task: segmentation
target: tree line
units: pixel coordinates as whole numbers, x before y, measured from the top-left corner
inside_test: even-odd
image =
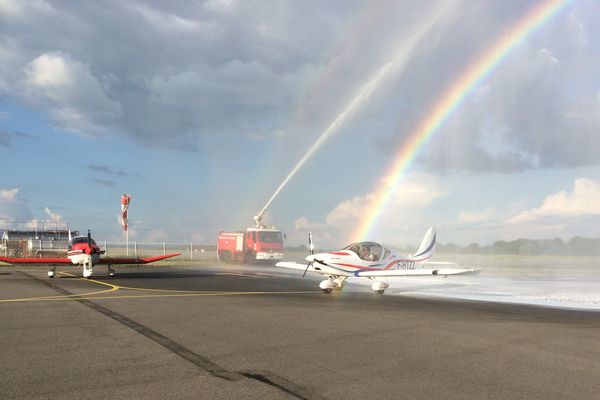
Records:
[[[438,244],[437,251],[441,253],[474,254],[495,254],[518,255],[557,255],[590,256],[600,256],[600,238],[596,239],[585,238],[576,236],[566,242],[559,238],[549,239],[519,239],[512,241],[497,241],[490,245],[483,246],[473,243],[465,247],[451,243],[445,244]]]

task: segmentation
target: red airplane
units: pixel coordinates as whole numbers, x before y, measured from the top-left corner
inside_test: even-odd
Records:
[[[49,264],[50,268],[48,272],[49,278],[53,278],[55,274],[56,265],[65,264],[70,264],[83,268],[83,276],[88,279],[92,277],[93,266],[97,264],[102,264],[107,265],[108,272],[111,277],[115,276],[115,271],[111,267],[112,265],[123,264],[145,264],[173,257],[180,255],[180,253],[175,253],[158,256],[141,258],[121,258],[99,257],[106,252],[100,249],[96,243],[91,237],[89,229],[87,236],[77,236],[69,239],[66,258],[22,258],[0,257],[0,261],[12,264]]]

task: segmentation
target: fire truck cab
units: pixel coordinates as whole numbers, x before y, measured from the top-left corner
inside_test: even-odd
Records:
[[[219,261],[230,263],[243,262],[251,264],[258,261],[278,261],[282,259],[283,241],[282,233],[278,229],[254,227],[256,228],[249,228],[244,232],[220,232],[217,244],[217,253]]]

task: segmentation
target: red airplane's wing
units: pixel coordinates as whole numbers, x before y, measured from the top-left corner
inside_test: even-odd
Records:
[[[68,258],[22,258],[4,257],[0,257],[0,261],[12,264],[71,264],[71,260]]]
[[[112,264],[110,265],[119,264],[144,264],[153,262],[173,257],[181,255],[178,253],[173,253],[171,254],[157,256],[141,258],[113,258],[105,257],[99,259],[98,264]]]

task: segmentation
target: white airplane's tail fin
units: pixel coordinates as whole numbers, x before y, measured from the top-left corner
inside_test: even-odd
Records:
[[[423,261],[427,259],[432,256],[435,251],[436,243],[436,232],[434,228],[430,227],[427,231],[416,253],[409,257],[414,261]]]

